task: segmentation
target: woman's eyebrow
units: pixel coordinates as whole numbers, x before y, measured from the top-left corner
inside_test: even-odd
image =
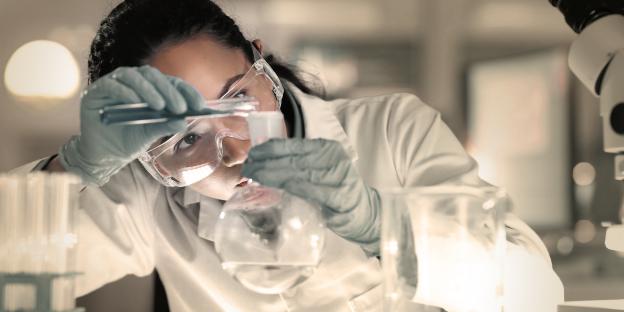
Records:
[[[229,90],[231,86],[241,78],[245,75],[243,74],[239,74],[237,75],[232,77],[228,79],[226,83],[224,85],[219,94],[219,98],[222,98]]]
[[[164,143],[172,137],[174,135],[169,135],[162,137],[160,140],[159,144],[163,144]]]

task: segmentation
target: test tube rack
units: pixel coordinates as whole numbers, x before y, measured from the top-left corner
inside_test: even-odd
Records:
[[[55,311],[51,309],[52,289],[53,280],[60,278],[73,278],[79,275],[79,273],[43,273],[39,274],[17,273],[13,273],[9,274],[5,273],[0,273],[0,312],[84,312],[85,308],[77,308],[69,310],[59,311]],[[36,303],[33,310],[9,310],[5,309],[5,291],[8,285],[30,285],[34,286],[36,294]]]

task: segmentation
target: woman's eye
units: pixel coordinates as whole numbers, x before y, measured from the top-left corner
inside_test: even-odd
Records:
[[[246,90],[242,90],[236,94],[235,97],[238,98],[242,98],[247,97],[247,92]]]
[[[187,148],[191,146],[197,142],[201,137],[199,135],[192,133],[186,135],[180,140],[176,146],[176,150],[182,150]]]

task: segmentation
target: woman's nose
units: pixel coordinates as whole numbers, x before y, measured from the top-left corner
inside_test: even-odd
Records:
[[[250,148],[250,140],[242,140],[228,137],[222,140],[223,152],[222,164],[227,167],[232,167],[236,165],[242,164],[247,158],[247,154]]]

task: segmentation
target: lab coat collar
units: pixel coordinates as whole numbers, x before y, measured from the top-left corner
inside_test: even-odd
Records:
[[[357,152],[349,140],[342,126],[336,116],[336,103],[326,101],[316,96],[306,94],[290,83],[286,82],[287,86],[292,92],[299,103],[303,111],[306,138],[314,139],[315,138],[320,138],[337,141],[341,143],[352,162],[356,162],[358,158]]]
[[[194,204],[200,203],[201,197],[201,195],[197,192],[193,191],[191,188],[185,187],[183,197],[183,207],[187,207]]]

